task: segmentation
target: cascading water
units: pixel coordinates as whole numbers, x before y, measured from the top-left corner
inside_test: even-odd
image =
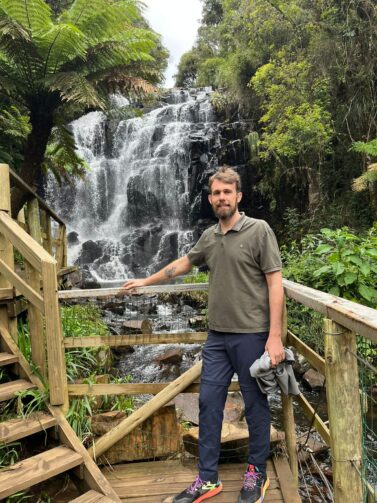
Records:
[[[48,179],[46,193],[49,202],[66,222],[70,233],[70,262],[88,266],[93,276],[99,281],[120,280],[134,276],[143,276],[156,270],[187,251],[194,240],[192,224],[192,210],[195,205],[190,194],[192,182],[189,178],[193,142],[216,143],[217,126],[210,100],[210,89],[172,92],[167,99],[168,104],[146,114],[141,118],[134,118],[120,121],[112,134],[106,114],[99,112],[91,112],[71,124],[79,154],[86,161],[90,168],[84,180],[77,181],[74,187],[58,187],[52,177]],[[114,106],[124,106],[124,98],[118,97],[113,100]],[[208,158],[204,158],[203,164],[208,164]]]

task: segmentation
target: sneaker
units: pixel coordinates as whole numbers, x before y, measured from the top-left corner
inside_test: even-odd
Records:
[[[244,481],[240,493],[238,500],[238,503],[262,503],[264,499],[267,490],[269,486],[269,479],[266,473],[259,471],[257,467],[253,465],[249,465],[244,475]]]
[[[194,482],[185,490],[179,494],[173,499],[173,503],[199,503],[203,501],[216,495],[221,492],[223,487],[221,481],[214,483],[207,481],[203,481],[198,475]]]

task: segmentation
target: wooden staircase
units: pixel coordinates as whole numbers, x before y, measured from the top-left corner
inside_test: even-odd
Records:
[[[0,444],[6,444],[23,439],[39,432],[53,430],[60,445],[23,460],[9,467],[0,469],[0,502],[9,496],[65,472],[71,471],[78,486],[86,492],[72,501],[76,503],[108,503],[121,501],[88,453],[70,426],[59,408],[47,405],[48,412],[36,412],[25,418],[13,419],[0,423]],[[0,324],[0,340],[2,352],[0,354],[0,367],[11,366],[15,374],[20,374],[24,378],[0,385],[0,402],[12,399],[19,390],[38,389],[44,390],[41,382],[32,372],[30,366],[20,351],[8,331]]]

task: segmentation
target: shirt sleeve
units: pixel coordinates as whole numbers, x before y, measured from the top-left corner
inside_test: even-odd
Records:
[[[274,232],[270,227],[265,221],[260,241],[260,264],[261,270],[266,273],[282,270],[282,264],[278,244]]]
[[[205,230],[197,242],[194,246],[187,254],[187,256],[191,264],[198,267],[202,265],[206,264],[204,249],[205,237],[206,232]]]

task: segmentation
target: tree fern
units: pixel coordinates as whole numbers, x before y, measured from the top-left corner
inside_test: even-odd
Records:
[[[0,8],[4,9],[8,16],[16,21],[28,31],[29,33],[34,34],[41,30],[45,29],[46,25],[52,23],[51,18],[51,10],[44,0],[0,0]]]

